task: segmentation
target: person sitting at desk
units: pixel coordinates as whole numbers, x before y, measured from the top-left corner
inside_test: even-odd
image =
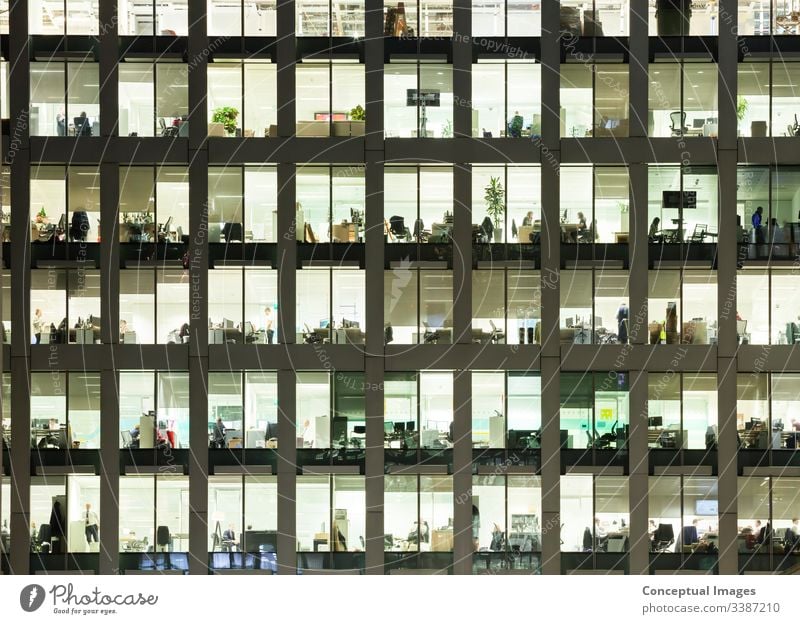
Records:
[[[213,428],[212,433],[212,442],[213,448],[224,448],[225,438],[225,428],[221,418],[217,418],[217,420]]]
[[[533,213],[532,211],[528,211],[523,219],[522,224],[522,226],[526,226],[530,227],[533,226]]]
[[[74,118],[75,132],[76,136],[92,136],[92,128],[86,113],[85,111],[82,111],[79,117]]]
[[[651,223],[648,234],[648,238],[650,242],[659,242],[660,237],[658,233],[660,229],[660,217],[655,217]]]

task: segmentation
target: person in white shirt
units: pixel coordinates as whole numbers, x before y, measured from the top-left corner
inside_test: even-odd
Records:
[[[90,544],[94,541],[95,543],[99,543],[99,520],[97,515],[91,508],[91,504],[86,502],[84,516],[86,542]]]

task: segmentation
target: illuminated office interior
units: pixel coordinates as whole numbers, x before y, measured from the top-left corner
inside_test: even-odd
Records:
[[[800,163],[797,159],[800,5],[793,0],[566,0],[531,4],[512,0],[258,1],[40,0],[0,4],[0,372],[0,572],[123,574],[778,574],[797,570],[800,505],[800,366],[792,349],[800,340]]]

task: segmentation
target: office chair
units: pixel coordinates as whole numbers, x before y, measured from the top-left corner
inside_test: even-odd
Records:
[[[88,117],[82,116],[74,117],[73,121],[75,129],[75,136],[92,136],[92,126],[89,121]]]
[[[425,329],[424,334],[424,342],[425,344],[433,342],[433,343],[437,343],[440,338],[440,334],[438,330],[432,330],[427,322],[423,321]]]
[[[166,552],[170,543],[171,539],[169,528],[162,525],[157,527],[156,536],[156,545],[161,551]]]
[[[505,335],[503,331],[498,329],[491,318],[489,322],[492,329],[492,332],[490,336],[490,342],[497,343],[505,338]]]
[[[653,535],[651,547],[652,552],[662,553],[666,552],[675,543],[673,526],[670,524],[659,524]]]
[[[235,241],[243,242],[242,224],[237,222],[225,222],[221,233],[225,238],[226,244]]]
[[[690,237],[688,242],[704,242],[705,234],[708,228],[707,224],[696,224],[693,231],[692,235]]]
[[[396,215],[390,217],[389,221],[390,225],[390,231],[398,240],[401,239],[407,240],[409,238],[409,234],[408,230],[405,226],[404,221],[404,217]]]
[[[671,127],[671,136],[676,137],[682,136],[686,132],[688,131],[688,126],[685,125],[686,119],[686,112],[675,111],[670,113]]]
[[[323,338],[316,332],[310,329],[308,325],[304,323],[304,332],[303,336],[305,344],[318,344],[323,342]]]
[[[426,239],[424,228],[424,224],[423,220],[418,218],[415,221],[413,234],[414,238],[418,242],[428,242],[422,239]]]
[[[73,213],[69,231],[69,238],[73,241],[86,241],[87,235],[90,228],[90,222],[86,211],[74,211]]]

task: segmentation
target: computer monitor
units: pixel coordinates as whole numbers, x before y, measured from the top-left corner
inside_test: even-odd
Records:
[[[355,425],[352,431],[356,434],[365,434],[366,432],[366,426],[364,425]]]
[[[620,124],[620,120],[618,119],[607,119],[604,124],[604,128],[609,129],[613,129],[618,128]]]
[[[386,434],[391,434],[394,430],[394,423],[391,421],[385,421],[384,424],[384,430]]]
[[[326,318],[327,319],[324,319],[320,320],[318,327],[321,329],[326,329],[328,328],[330,324],[330,320]]]
[[[407,432],[413,432],[415,429],[415,421],[407,421],[405,424],[405,428]]]
[[[397,433],[403,433],[405,430],[405,423],[403,422],[395,422],[394,425],[394,432]]]
[[[265,438],[270,439],[274,438],[277,439],[278,435],[278,422],[267,422],[265,430]]]
[[[659,427],[663,426],[663,417],[649,417],[648,420],[648,426],[651,427]]]
[[[706,122],[704,118],[696,118],[694,119],[693,120],[693,128],[696,129],[702,129]]]

